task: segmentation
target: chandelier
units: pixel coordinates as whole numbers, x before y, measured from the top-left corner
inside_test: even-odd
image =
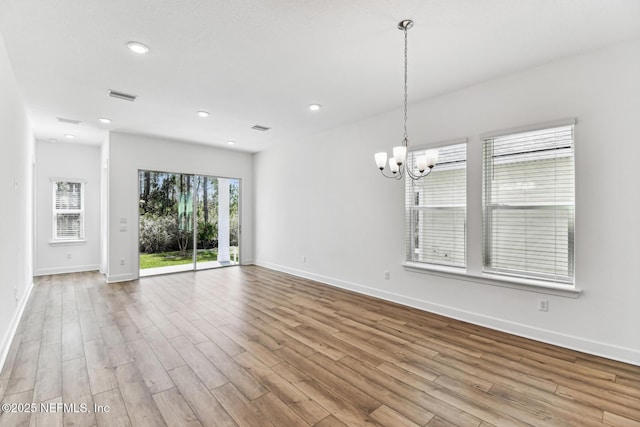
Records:
[[[394,147],[392,153],[393,154],[389,159],[386,152],[379,152],[375,154],[375,161],[383,176],[399,180],[406,175],[413,180],[417,180],[428,175],[437,162],[438,156],[438,150],[428,150],[418,155],[412,152],[408,152],[407,113],[407,34],[408,30],[412,28],[414,24],[412,20],[404,20],[399,23],[397,27],[404,32],[404,134],[401,145]],[[385,167],[387,164],[387,157],[390,174],[385,173]]]

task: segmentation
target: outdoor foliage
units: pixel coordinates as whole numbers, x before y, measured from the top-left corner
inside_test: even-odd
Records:
[[[145,253],[160,252],[173,249],[177,243],[176,236],[177,227],[175,218],[171,216],[157,216],[153,214],[140,215],[139,239],[140,251]]]
[[[230,210],[230,246],[239,246],[239,182],[235,180],[230,182],[230,204],[229,208]]]
[[[200,221],[198,223],[198,235],[199,247],[206,249],[213,247],[217,247],[217,238],[216,240],[217,232],[217,223],[213,224],[215,223]]]
[[[171,252],[153,253],[140,253],[140,269],[164,267],[185,264],[189,264],[193,262],[193,258],[192,254],[184,254],[177,251],[169,251]],[[216,261],[217,257],[217,250],[199,250],[197,254],[197,262],[205,262]]]

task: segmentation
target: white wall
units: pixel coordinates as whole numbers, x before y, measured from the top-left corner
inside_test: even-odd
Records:
[[[637,162],[640,157],[638,126],[640,115],[640,41],[635,41],[506,76],[410,106],[408,127],[413,146],[468,136],[468,273],[481,276],[481,133],[576,116],[576,284],[583,292],[578,298],[496,286],[464,278],[420,273],[404,269],[403,184],[380,177],[372,156],[400,143],[402,135],[402,114],[399,110],[284,145],[255,156],[256,263],[498,329],[640,365],[640,288],[636,266],[640,258],[640,192],[637,185]],[[539,298],[549,299],[549,312],[536,311]],[[383,280],[383,270],[390,270],[390,280]],[[428,78],[428,74],[412,78]]]
[[[32,228],[33,206],[33,170],[34,140],[25,108],[17,88],[12,68],[4,44],[4,40],[0,34],[0,187],[3,191],[0,213],[0,369],[3,364],[13,335],[32,286],[32,257],[33,237]]]
[[[178,141],[117,133],[111,133],[109,138],[108,171],[109,178],[108,189],[109,198],[108,227],[108,281],[132,280],[138,277],[138,170],[150,170],[187,173],[224,177],[237,178],[241,179],[241,193],[240,210],[242,230],[240,246],[241,263],[245,264],[253,262],[253,155],[237,151],[220,149]],[[126,222],[127,231],[121,231],[123,217]]]
[[[36,238],[35,275],[40,275],[95,270],[99,270],[100,256],[101,176],[100,147],[68,143],[44,141],[38,140],[36,144]],[[52,202],[52,179],[76,180],[85,182],[85,243],[53,243]]]
[[[109,155],[109,136],[107,135],[100,148],[101,186],[100,199],[101,203],[100,226],[101,245],[100,250],[100,272],[108,276],[108,243],[109,239],[108,232],[108,195],[109,181],[108,177]]]

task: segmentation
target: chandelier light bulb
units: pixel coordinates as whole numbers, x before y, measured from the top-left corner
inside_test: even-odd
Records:
[[[400,166],[404,163],[406,159],[407,147],[403,146],[397,146],[393,148],[393,156],[397,162],[398,166]]]
[[[387,160],[387,153],[385,152],[379,152],[375,154],[375,160],[378,167],[381,171],[384,170]]]
[[[425,153],[426,163],[427,167],[432,168],[435,166],[438,160],[438,150],[436,149],[430,149],[432,150],[427,150]]]
[[[427,159],[425,155],[421,155],[416,158],[416,162],[417,168],[420,174],[422,174],[427,168]]]
[[[391,157],[390,159],[389,157],[389,167],[390,169],[393,174],[397,174],[399,170],[399,166],[395,159],[396,158]]]

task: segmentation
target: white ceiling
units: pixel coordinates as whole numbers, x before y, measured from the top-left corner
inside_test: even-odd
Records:
[[[163,0],[0,0],[0,29],[38,138],[64,140],[64,133],[76,134],[78,143],[100,144],[108,130],[160,136],[226,147],[228,139],[238,141],[233,149],[256,152],[284,140],[290,140],[395,109],[402,106],[403,34],[395,27],[401,19],[412,18],[416,25],[409,32],[409,103],[522,69],[640,36],[640,0]],[[143,57],[130,52],[125,44],[132,39],[149,45],[152,51]],[[107,97],[109,88],[140,96],[132,103]],[[80,125],[58,123],[57,116],[82,121]],[[273,127],[264,133],[249,129],[256,124]],[[212,113],[207,119],[199,118],[195,111],[203,109]],[[324,106],[315,114],[307,108],[313,102]],[[97,122],[100,116],[114,120],[109,126]]]

